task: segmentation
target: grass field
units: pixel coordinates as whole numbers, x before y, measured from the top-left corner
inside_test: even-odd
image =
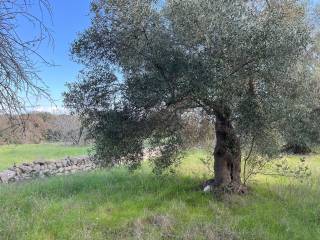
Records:
[[[319,180],[320,156],[316,155],[307,158],[307,162],[311,164],[315,170],[311,181],[302,183],[284,178],[258,177],[250,185],[250,193],[244,196],[233,196],[220,201],[216,199],[210,194],[206,194],[200,191],[198,187],[207,174],[206,170],[199,160],[206,153],[196,150],[188,153],[176,174],[159,177],[152,175],[148,166],[131,174],[125,169],[104,170],[61,177],[54,177],[44,180],[38,180],[17,184],[0,186],[0,239],[38,240],[55,239],[92,239],[96,240],[103,239],[211,239],[280,240],[284,239],[297,240],[309,239],[313,240],[320,239],[320,195]],[[292,157],[291,161],[296,162],[298,157]]]
[[[24,162],[30,162],[36,160],[55,160],[63,158],[69,156],[75,156],[86,155],[89,147],[77,146],[66,146],[59,144],[26,144],[24,145],[6,145],[0,146],[0,171],[6,169],[14,164],[18,164]]]

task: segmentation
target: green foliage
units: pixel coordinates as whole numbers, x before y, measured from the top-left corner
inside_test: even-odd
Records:
[[[109,171],[98,171],[68,176],[37,180],[24,183],[0,186],[0,203],[1,207],[0,222],[0,239],[38,240],[61,239],[73,239],[77,240],[92,239],[98,240],[113,239],[215,239],[275,240],[282,239],[298,240],[302,239],[309,240],[317,239],[320,233],[319,224],[319,203],[320,193],[319,189],[320,163],[319,155],[306,157],[306,162],[312,165],[313,177],[307,182],[301,183],[290,178],[257,176],[250,194],[240,197],[235,196],[223,202],[217,200],[210,194],[203,193],[198,187],[202,181],[208,177],[208,173],[199,159],[205,157],[206,153],[202,151],[188,151],[175,175],[167,176],[154,176],[145,165],[141,170],[131,173],[124,169],[120,168]],[[295,157],[289,157],[289,162],[294,165],[299,164],[299,159]]]
[[[96,155],[101,162],[101,166],[110,166],[118,164],[126,164],[133,168],[139,166],[142,159],[142,148],[144,139],[142,134],[144,129],[142,123],[129,118],[131,117],[123,111],[109,111],[109,112],[99,115],[97,123],[90,133],[94,136],[96,141],[95,150]]]
[[[309,64],[304,64],[307,56],[311,56],[314,49],[312,36],[314,30],[308,20],[307,6],[297,0],[273,1],[271,5],[263,1],[227,1],[221,0],[213,2],[205,0],[193,1],[168,0],[160,4],[156,1],[149,0],[137,1],[101,1],[97,0],[92,3],[93,18],[91,26],[79,36],[72,46],[72,53],[75,60],[86,66],[79,83],[69,84],[69,92],[65,94],[65,105],[81,117],[83,123],[91,132],[96,144],[97,159],[117,164],[121,159],[130,158],[134,166],[139,165],[143,141],[152,138],[153,146],[163,152],[162,156],[155,160],[155,166],[159,169],[168,167],[178,161],[177,152],[183,145],[183,135],[182,116],[184,112],[197,108],[204,110],[213,120],[215,116],[222,116],[232,123],[241,139],[244,148],[250,146],[251,139],[255,139],[255,149],[264,155],[272,155],[277,152],[278,146],[284,138],[284,130],[289,131],[284,125],[291,118],[289,114],[299,110],[299,115],[311,112],[318,102],[315,96],[314,78],[308,78],[312,72]],[[167,144],[163,144],[164,140],[168,140]]]

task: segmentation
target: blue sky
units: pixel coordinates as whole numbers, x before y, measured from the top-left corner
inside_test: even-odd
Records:
[[[71,60],[70,53],[70,45],[76,37],[77,33],[81,32],[90,25],[90,15],[89,17],[90,0],[49,0],[52,7],[52,20],[48,17],[44,15],[44,20],[47,26],[51,28],[54,41],[54,46],[47,43],[44,43],[39,50],[41,55],[47,60],[57,65],[58,66],[51,67],[41,64],[38,65],[38,70],[40,71],[40,75],[49,88],[50,93],[55,102],[58,107],[63,107],[63,102],[62,93],[66,90],[65,83],[76,81],[78,72],[82,67]],[[53,105],[44,99],[39,99],[35,104],[39,106],[38,110],[50,110]],[[22,23],[21,30],[23,35],[30,37],[35,30],[30,24],[24,26]],[[37,14],[39,13],[39,9],[32,9],[33,13]],[[312,3],[319,3],[320,0],[311,0]]]
[[[50,66],[40,63],[39,59],[35,59],[38,61],[37,70],[39,70],[39,74],[48,87],[51,95],[58,107],[62,107],[62,94],[66,89],[65,84],[76,80],[78,72],[82,68],[79,64],[72,62],[70,55],[70,45],[77,36],[77,33],[81,32],[89,26],[90,22],[89,10],[90,0],[50,0],[52,11],[52,20],[47,16],[43,17],[45,24],[51,29],[51,33],[54,40],[53,44],[45,41],[41,44],[39,51],[42,57],[44,57],[47,61],[52,62],[58,66]],[[23,35],[30,39],[35,31],[33,26],[29,24],[21,24],[20,27]],[[39,99],[36,104],[41,110],[45,110],[53,105],[44,99]],[[35,8],[30,11],[38,15],[39,9]]]

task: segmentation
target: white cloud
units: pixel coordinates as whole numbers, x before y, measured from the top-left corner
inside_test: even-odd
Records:
[[[68,114],[69,112],[66,108],[62,107],[54,106],[38,106],[34,107],[27,110],[31,112],[33,111],[34,112],[48,112],[54,114]]]

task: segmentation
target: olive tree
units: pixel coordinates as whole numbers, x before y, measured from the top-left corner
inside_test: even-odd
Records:
[[[241,180],[241,147],[254,140],[256,150],[263,154],[272,154],[277,141],[283,136],[282,127],[290,111],[308,111],[314,107],[312,80],[303,78],[303,73],[310,70],[302,64],[312,44],[312,27],[307,20],[307,8],[300,1],[290,0],[283,1],[201,0],[169,0],[165,1],[147,0],[136,0],[132,1],[114,0],[107,1],[94,0],[91,7],[93,15],[91,26],[79,36],[72,46],[72,53],[75,60],[86,66],[80,75],[80,81],[69,85],[69,92],[65,93],[65,105],[79,115],[95,141],[97,159],[108,165],[124,163],[132,167],[138,167],[142,159],[143,144],[146,139],[151,146],[160,149],[161,154],[153,160],[155,171],[160,171],[179,161],[179,152],[182,140],[181,129],[181,117],[184,112],[196,108],[202,108],[215,122],[216,143],[214,151],[214,187],[226,187],[236,192],[243,191]],[[306,97],[311,104],[304,104]]]

